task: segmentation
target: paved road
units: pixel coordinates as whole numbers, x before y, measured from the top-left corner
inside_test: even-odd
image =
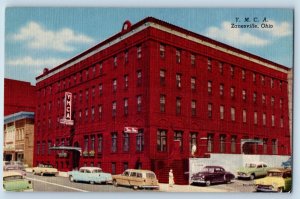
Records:
[[[27,173],[27,178],[33,181],[33,188],[35,192],[69,192],[137,192],[131,188],[125,187],[114,187],[113,185],[97,184],[92,185],[87,183],[80,183],[70,182],[68,178],[64,177],[56,176],[58,177],[52,176],[38,176],[31,173]],[[234,180],[229,184],[220,184],[212,185],[208,187],[199,185],[176,185],[171,188],[166,184],[160,184],[160,190],[158,191],[165,192],[253,192],[254,190],[253,181]],[[157,192],[157,190],[136,190],[139,191],[144,191]]]

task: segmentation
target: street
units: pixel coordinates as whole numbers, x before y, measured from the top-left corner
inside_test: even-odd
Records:
[[[53,192],[51,191],[60,192],[134,192],[138,191],[157,192],[157,191],[162,192],[253,192],[254,190],[253,181],[239,180],[234,180],[229,184],[217,184],[209,186],[209,187],[201,185],[174,185],[173,187],[169,187],[168,184],[160,184],[160,190],[152,190],[144,189],[134,190],[129,187],[119,187],[121,186],[116,187],[110,184],[109,185],[103,184],[96,184],[92,185],[87,183],[76,182],[78,183],[70,182],[67,177],[55,176],[42,176],[34,175],[28,171],[26,178],[33,182],[33,188],[35,192]]]

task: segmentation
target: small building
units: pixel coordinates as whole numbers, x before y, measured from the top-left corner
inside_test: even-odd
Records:
[[[4,117],[4,146],[3,155],[4,161],[18,161],[22,162],[32,168],[33,164],[34,132],[34,112],[19,112],[14,114],[8,115]]]

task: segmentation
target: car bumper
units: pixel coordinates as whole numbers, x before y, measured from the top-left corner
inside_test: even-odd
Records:
[[[140,187],[144,188],[148,188],[155,189],[159,189],[159,185],[145,185]]]
[[[262,187],[257,187],[256,190],[258,192],[277,192],[279,191],[270,188]]]
[[[27,189],[25,190],[23,191],[25,192],[33,192],[33,189]]]
[[[250,175],[244,175],[246,174],[242,175],[238,175],[237,178],[244,179],[249,179],[250,177]]]
[[[198,179],[200,180],[193,180],[190,182],[195,183],[206,183],[204,182],[206,181],[202,180]]]

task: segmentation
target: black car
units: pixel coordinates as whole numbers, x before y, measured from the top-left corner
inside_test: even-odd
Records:
[[[192,175],[191,179],[191,183],[194,184],[204,184],[207,186],[208,186],[214,183],[230,183],[232,179],[236,178],[235,177],[232,173],[225,171],[226,170],[222,167],[218,166],[205,166],[201,171]]]

